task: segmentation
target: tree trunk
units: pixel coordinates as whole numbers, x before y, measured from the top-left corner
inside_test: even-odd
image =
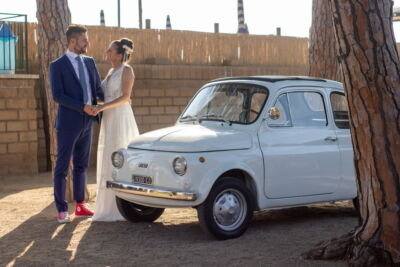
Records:
[[[336,52],[336,40],[335,40],[333,20],[331,14],[331,6],[328,0],[313,0],[312,7],[312,25],[310,29],[310,35],[308,75],[313,77],[317,77],[334,80],[342,82],[342,74],[339,67],[339,61]]]
[[[335,35],[337,39],[338,53],[342,69],[351,119],[351,128],[360,207],[361,222],[354,232],[340,238],[324,244],[304,256],[310,258],[326,259],[331,258],[348,258],[352,266],[370,266],[376,264],[400,264],[400,63],[393,32],[392,17],[393,2],[389,0],[330,0],[334,22]]]
[[[65,32],[71,21],[71,16],[67,0],[54,0],[50,1],[46,0],[37,0],[37,10],[38,28],[39,36],[38,43],[40,66],[40,74],[41,88],[44,93],[46,101],[45,105],[47,108],[48,127],[50,150],[49,148],[52,168],[53,172],[55,167],[57,152],[56,129],[54,128],[57,109],[57,105],[53,99],[50,86],[49,73],[49,65],[51,62],[64,54],[67,48],[67,42]],[[73,199],[72,174],[71,176],[72,165],[70,163],[70,166],[67,178],[66,199],[71,202]]]

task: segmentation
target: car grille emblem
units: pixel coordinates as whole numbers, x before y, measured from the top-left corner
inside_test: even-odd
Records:
[[[148,168],[148,164],[146,163],[139,163],[138,166],[140,168]]]

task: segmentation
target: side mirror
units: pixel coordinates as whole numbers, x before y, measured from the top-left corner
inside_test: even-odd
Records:
[[[279,109],[275,107],[271,107],[268,111],[269,118],[273,120],[275,120],[279,119],[280,115],[280,113]]]

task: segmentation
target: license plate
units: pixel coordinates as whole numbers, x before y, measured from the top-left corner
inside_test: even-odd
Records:
[[[144,176],[132,175],[132,179],[134,184],[151,185],[153,184],[152,178],[150,177]]]

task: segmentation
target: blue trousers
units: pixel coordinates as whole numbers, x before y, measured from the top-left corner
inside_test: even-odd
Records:
[[[66,177],[68,173],[69,164],[72,156],[73,164],[73,190],[74,200],[79,203],[85,199],[86,177],[90,153],[92,138],[92,123],[93,119],[86,115],[84,115],[85,122],[83,128],[70,130],[62,129],[57,129],[57,158],[54,173],[54,192],[56,207],[58,212],[67,211],[68,207],[68,203],[65,198],[66,186]]]

